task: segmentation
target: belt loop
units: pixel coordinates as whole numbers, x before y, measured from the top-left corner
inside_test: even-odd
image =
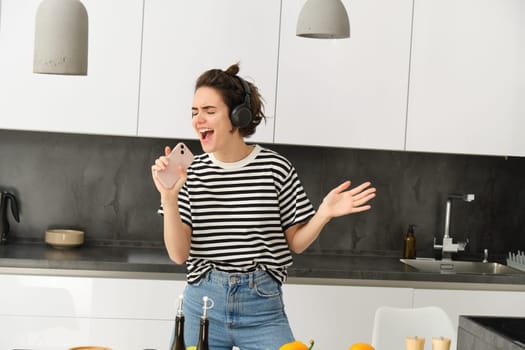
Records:
[[[255,272],[251,272],[249,275],[249,288],[251,289],[255,288],[254,287]]]
[[[210,282],[212,280],[212,276],[213,270],[212,268],[211,270],[207,271],[204,277],[204,279],[206,282]]]

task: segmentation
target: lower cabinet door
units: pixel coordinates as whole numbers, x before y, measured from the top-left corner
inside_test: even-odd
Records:
[[[283,289],[283,296],[285,307],[295,339],[307,344],[311,338],[315,341],[314,349],[348,349],[353,343],[362,342],[371,343],[375,312],[379,306],[412,307],[413,288],[405,288],[323,285],[284,284]]]
[[[69,349],[73,347],[92,345],[108,347],[113,350],[156,349],[168,349],[174,324],[172,321],[154,320],[108,319],[100,319],[56,317],[8,316],[0,316],[0,327],[2,336],[0,336],[0,349],[31,349],[46,350]]]
[[[445,310],[454,324],[454,328],[458,328],[460,314],[461,315],[494,316],[517,317],[525,317],[525,293],[522,291],[496,291],[464,290],[430,289],[416,289],[414,292],[414,307],[437,306]],[[456,350],[456,344],[452,343],[449,350]]]
[[[414,293],[414,307],[419,307],[433,305],[441,307],[446,311],[457,329],[460,315],[494,316],[517,317],[525,317],[525,293],[522,291],[496,291],[464,290],[452,290],[416,289]]]

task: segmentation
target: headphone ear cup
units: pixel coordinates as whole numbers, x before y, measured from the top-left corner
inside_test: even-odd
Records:
[[[253,118],[252,115],[251,109],[244,103],[235,107],[231,113],[230,120],[231,118],[232,125],[237,128],[242,128],[247,126],[251,123]]]

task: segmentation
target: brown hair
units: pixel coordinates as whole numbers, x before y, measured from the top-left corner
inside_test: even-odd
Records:
[[[195,90],[201,87],[209,87],[218,91],[229,110],[229,114],[237,106],[244,102],[245,95],[243,86],[240,79],[237,75],[240,69],[238,62],[227,68],[225,71],[218,69],[211,69],[203,73],[196,81]],[[251,109],[253,117],[252,122],[247,126],[239,129],[240,134],[244,137],[248,137],[254,134],[256,128],[265,117],[264,112],[264,102],[257,88],[253,83],[246,81],[250,90],[251,96]]]

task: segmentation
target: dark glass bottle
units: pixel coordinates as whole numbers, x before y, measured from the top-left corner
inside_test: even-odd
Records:
[[[203,314],[200,321],[199,337],[197,346],[197,350],[209,350],[208,341],[208,337],[209,321],[207,315],[208,301],[208,297],[204,296],[206,297],[203,297]]]
[[[414,227],[417,225],[411,224],[410,224],[407,231],[404,241],[403,258],[408,259],[414,259],[416,256],[416,239],[414,235]]]
[[[182,310],[183,298],[182,294],[179,298],[179,303],[177,312],[175,320],[175,333],[173,342],[171,346],[171,350],[186,350],[184,338],[184,315]]]

